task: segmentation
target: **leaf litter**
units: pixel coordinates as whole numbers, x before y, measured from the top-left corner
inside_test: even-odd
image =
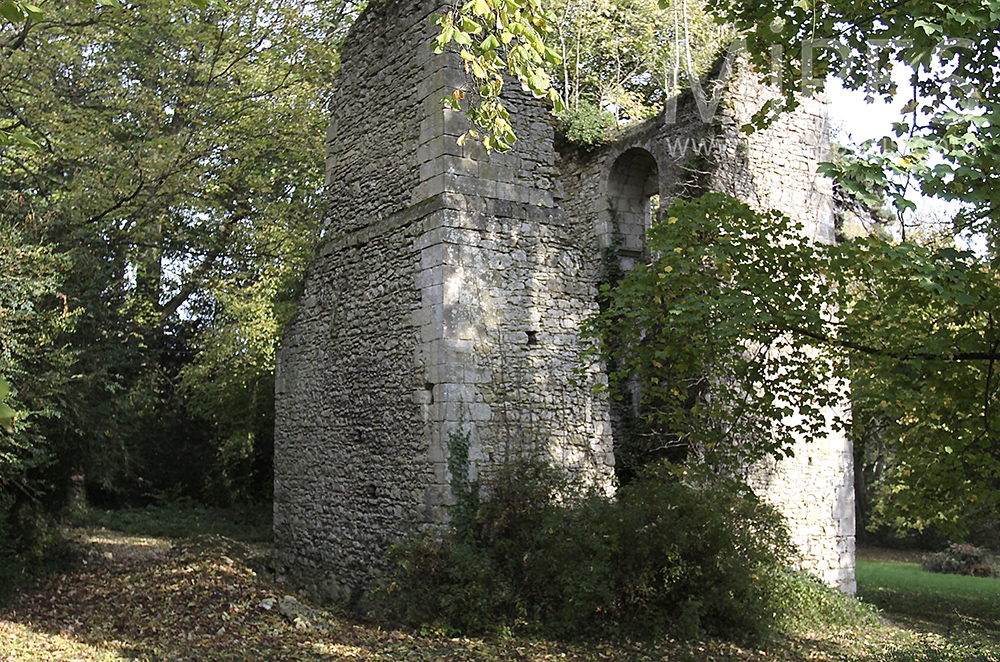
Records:
[[[770,643],[766,648],[743,647],[728,642],[684,642],[673,640],[563,643],[517,637],[459,638],[398,630],[317,605],[273,580],[267,570],[267,551],[215,535],[175,541],[98,531],[77,533],[83,553],[77,567],[68,572],[43,578],[18,591],[11,603],[0,610],[0,662],[54,661],[117,662],[126,660],[183,662],[369,660],[377,662],[502,661],[590,661],[766,662],[859,659],[842,633],[816,633]],[[882,648],[888,642],[862,638],[866,647]]]

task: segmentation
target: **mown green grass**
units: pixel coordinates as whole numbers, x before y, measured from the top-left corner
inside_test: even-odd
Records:
[[[992,579],[932,573],[924,570],[916,563],[858,559],[857,569],[858,598],[879,608],[887,619],[911,631],[913,635],[910,641],[873,654],[862,659],[895,662],[1000,662],[1000,579]]]
[[[956,620],[972,620],[985,629],[1000,632],[1000,579],[984,578],[934,573],[923,570],[917,563],[859,560],[857,570],[859,597],[875,605],[891,616],[920,619],[932,625],[947,628],[952,627]]]

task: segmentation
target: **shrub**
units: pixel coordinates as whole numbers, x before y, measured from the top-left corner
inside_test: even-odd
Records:
[[[31,499],[16,500],[9,495],[0,492],[0,604],[4,603],[14,588],[36,577],[68,567],[76,559],[72,544],[61,533],[50,511]]]
[[[592,150],[610,140],[617,126],[615,116],[611,113],[602,110],[589,102],[581,102],[573,108],[562,111],[557,115],[558,119],[557,131],[566,141],[584,150]]]
[[[695,484],[665,470],[649,471],[622,489],[615,500],[565,492],[565,484],[555,479],[549,468],[521,460],[485,481],[483,496],[470,523],[439,536],[420,537],[399,544],[391,550],[392,566],[375,594],[381,615],[408,623],[467,633],[520,629],[565,638],[614,635],[647,636],[668,633],[689,637],[705,634],[739,637],[764,635],[779,625],[787,598],[787,562],[791,549],[780,515],[737,483]]]
[[[780,624],[782,630],[792,632],[803,632],[818,628],[849,628],[861,626],[872,626],[880,622],[878,611],[875,607],[822,583],[819,579],[802,570],[786,568],[782,579],[778,602],[781,613]]]
[[[762,635],[775,626],[779,615],[776,604],[782,573],[790,558],[792,550],[782,518],[774,509],[757,499],[749,490],[734,482],[689,484],[662,470],[650,471],[623,488],[609,510],[611,529],[619,542],[614,554],[614,589],[619,621],[630,624],[627,630],[650,635],[668,629],[689,636],[705,633],[730,636]]]
[[[970,545],[951,543],[946,551],[925,556],[922,562],[922,567],[927,571],[939,573],[958,574],[982,577],[997,577],[1000,573],[1000,564],[997,560],[988,550]]]

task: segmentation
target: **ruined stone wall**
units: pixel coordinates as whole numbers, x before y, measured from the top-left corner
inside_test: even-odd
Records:
[[[776,209],[803,225],[803,237],[811,241],[832,242],[835,235],[831,181],[817,174],[818,165],[829,158],[829,133],[825,102],[806,99],[798,110],[784,115],[771,128],[746,135],[740,129],[769,97],[770,91],[747,76],[735,76],[719,91],[716,106],[709,88],[701,107],[690,93],[679,98],[669,113],[648,122],[594,153],[583,154],[571,149],[563,150],[561,164],[566,198],[560,201],[570,216],[594,229],[589,240],[595,252],[605,252],[618,233],[617,266],[627,270],[642,256],[634,251],[637,218],[652,222],[652,213],[640,206],[644,197],[657,194],[663,207],[679,196],[690,196],[711,190],[730,194],[760,209]],[[828,583],[848,592],[855,591],[854,564],[855,538],[852,448],[845,434],[834,427],[833,419],[847,413],[828,406],[829,433],[819,441],[797,444],[792,458],[764,463],[750,471],[749,479],[754,488],[783,512],[805,567]],[[642,185],[629,180],[643,177],[632,173],[643,168],[650,180]],[[616,177],[616,169],[630,174],[624,179]],[[656,166],[644,166],[652,159]]]
[[[769,91],[753,79],[738,76],[732,83],[728,119],[722,127],[726,145],[738,145],[745,158],[745,172],[739,181],[745,181],[748,174],[752,186],[743,199],[758,209],[776,209],[803,225],[803,235],[811,241],[831,243],[835,240],[835,225],[832,180],[817,174],[819,164],[830,159],[829,123],[825,101],[821,99],[804,99],[797,110],[783,115],[770,128],[746,136],[739,132],[739,126],[747,122],[768,97]],[[829,426],[827,436],[814,442],[797,444],[793,456],[778,462],[763,462],[752,475],[751,485],[780,508],[787,519],[792,538],[802,555],[805,566],[829,584],[851,593],[855,592],[855,514],[852,446],[844,431],[835,428],[834,418],[850,416],[844,401],[824,407]],[[721,168],[712,186],[725,192],[737,176]],[[736,148],[732,147],[723,151],[723,156]],[[845,383],[841,390],[846,394],[848,387]]]
[[[426,43],[426,13],[413,3],[377,3],[357,21],[356,36],[345,41],[341,57],[351,65],[342,69],[332,96],[327,165],[328,214],[324,224],[324,242],[310,270],[296,316],[286,329],[276,373],[275,531],[277,559],[293,581],[322,595],[344,600],[355,599],[372,570],[371,549],[383,549],[395,537],[431,515],[425,492],[434,472],[422,441],[426,422],[413,394],[423,390],[423,375],[414,362],[414,349],[420,341],[418,318],[424,303],[413,282],[421,260],[422,212],[408,212],[412,190],[418,185],[419,114],[428,91],[399,81],[420,81],[431,56]],[[409,50],[411,57],[370,57],[368,53],[390,53]]]
[[[670,122],[662,118],[638,128],[612,146],[589,155],[556,155],[552,122],[545,104],[515,92],[511,116],[519,139],[511,153],[486,155],[475,143],[455,144],[467,127],[465,117],[442,107],[438,100],[467,81],[458,58],[433,56],[428,45],[436,30],[428,18],[438,8],[432,0],[388,0],[373,4],[352,30],[342,49],[342,69],[332,96],[327,166],[328,209],[321,250],[311,267],[296,317],[289,323],[278,359],[276,380],[275,551],[279,570],[295,583],[329,599],[359,600],[383,565],[386,547],[411,532],[445,523],[452,498],[448,470],[449,439],[468,433],[473,473],[485,473],[515,453],[545,454],[598,489],[610,493],[614,474],[611,406],[592,386],[605,378],[595,371],[579,375],[578,339],[581,322],[595,311],[605,249],[625,229],[618,258],[626,268],[642,257],[642,236],[650,216],[649,195],[657,193],[666,201],[694,187],[717,187],[748,199],[805,174],[806,156],[778,163],[815,142],[807,123],[758,144],[731,133],[724,121],[703,122],[697,103],[681,99]],[[830,511],[829,494],[850,482],[840,455],[824,446],[768,473],[768,494],[802,494],[808,484],[823,512],[791,512],[792,498],[781,497],[815,568],[830,577],[838,560],[829,551],[844,531]],[[702,152],[706,139],[719,154],[733,152],[726,168],[711,167]],[[728,101],[731,117],[740,102],[737,94]],[[815,236],[821,236],[826,220],[817,220]]]
[[[343,68],[332,98],[327,167],[328,214],[322,249],[310,269],[298,314],[288,326],[278,361],[276,385],[275,542],[277,563],[288,578],[322,596],[342,600],[359,600],[383,564],[386,547],[413,530],[446,522],[451,495],[447,460],[451,435],[468,433],[473,474],[486,471],[514,453],[546,455],[600,490],[610,491],[613,463],[607,404],[592,393],[596,374],[577,379],[577,338],[581,321],[596,310],[596,292],[579,234],[553,200],[560,192],[548,109],[532,98],[514,96],[513,120],[520,139],[512,153],[486,155],[478,145],[458,146],[455,139],[466,129],[464,116],[443,108],[438,100],[466,81],[455,58],[433,56],[430,51],[432,1],[392,0],[378,4],[357,23],[343,49]]]

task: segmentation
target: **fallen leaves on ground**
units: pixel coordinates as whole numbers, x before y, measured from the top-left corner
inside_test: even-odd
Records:
[[[55,661],[117,662],[127,660],[182,662],[354,660],[381,662],[434,662],[585,661],[771,662],[850,659],[849,646],[837,633],[817,634],[775,643],[766,649],[746,648],[723,642],[682,642],[672,641],[569,644],[519,638],[481,639],[415,635],[321,609],[300,597],[289,597],[289,589],[258,576],[259,554],[243,544],[213,535],[168,544],[165,540],[101,533],[84,535],[87,553],[75,571],[47,577],[19,591],[14,601],[0,612],[0,662]]]

